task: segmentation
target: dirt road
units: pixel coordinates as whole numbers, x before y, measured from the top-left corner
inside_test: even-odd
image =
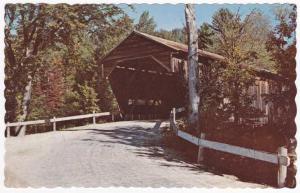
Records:
[[[74,186],[79,187],[107,187],[111,186],[140,187],[251,187],[266,187],[261,185],[239,181],[236,177],[227,175],[217,175],[201,170],[196,165],[188,163],[176,158],[173,153],[160,145],[159,122],[133,121],[126,122],[120,122],[86,126],[61,131],[30,135],[23,137],[7,139],[5,143],[6,148],[5,165],[5,185],[8,187],[25,187],[29,186],[34,187],[55,187],[59,186],[68,187]]]

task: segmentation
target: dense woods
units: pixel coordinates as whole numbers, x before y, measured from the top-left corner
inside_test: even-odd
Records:
[[[7,4],[5,8],[5,19],[6,23],[5,30],[5,60],[6,66],[5,71],[6,75],[5,82],[6,88],[5,92],[6,100],[6,121],[21,121],[27,119],[31,120],[56,116],[65,116],[77,114],[89,113],[93,111],[110,111],[116,108],[116,104],[113,99],[111,91],[108,84],[105,80],[99,80],[97,60],[129,33],[132,28],[132,21],[119,7],[112,5],[76,5],[72,6],[64,4],[51,5],[43,4],[19,4],[15,5],[11,4]]]

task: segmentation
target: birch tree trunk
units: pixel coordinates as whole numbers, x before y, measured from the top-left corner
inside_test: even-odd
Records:
[[[188,120],[189,128],[197,130],[199,125],[199,116],[198,109],[200,100],[199,91],[199,74],[198,55],[197,50],[198,52],[198,37],[196,25],[195,20],[195,14],[194,5],[188,4],[186,4],[185,11],[186,22],[188,38],[188,87],[189,101],[189,105]]]
[[[24,94],[22,104],[22,114],[18,120],[20,122],[25,121],[28,115],[28,111],[29,105],[31,99],[32,87],[32,78],[29,74],[27,85],[26,85]],[[15,130],[17,136],[24,136],[25,134],[26,126],[17,126]]]
[[[27,83],[25,87],[24,96],[23,94],[22,109],[22,115],[19,117],[18,122],[22,122],[25,121],[28,115],[28,111],[31,98],[32,92],[32,76],[28,74],[27,79]],[[19,126],[15,128],[15,132],[16,136],[25,136],[26,126]],[[25,58],[29,58],[32,57],[32,50],[27,47],[26,50]],[[24,66],[24,64],[22,61],[21,66]]]

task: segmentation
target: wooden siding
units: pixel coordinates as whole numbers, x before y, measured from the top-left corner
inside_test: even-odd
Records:
[[[248,93],[256,98],[255,99],[253,102],[252,106],[256,108],[261,110],[266,115],[268,115],[269,111],[269,104],[265,101],[264,97],[265,99],[264,95],[269,94],[269,85],[268,81],[262,80],[256,80],[255,85],[251,86],[250,87]]]
[[[186,81],[188,77],[188,71],[187,62],[186,60],[174,57],[172,59],[172,63],[174,64],[174,68],[175,72],[178,72],[181,77],[182,75],[185,79]]]

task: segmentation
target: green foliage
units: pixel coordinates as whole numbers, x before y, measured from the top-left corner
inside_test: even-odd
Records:
[[[82,85],[78,85],[79,102],[80,106],[80,114],[88,113],[92,113],[93,111],[98,112],[99,112],[100,109],[97,104],[98,100],[97,98],[97,94],[93,88],[88,86],[87,82],[86,82]]]
[[[273,92],[266,98],[274,103],[274,112],[275,116],[273,121],[278,125],[280,130],[284,130],[284,132],[293,137],[296,131],[296,127],[294,121],[296,113],[296,106],[295,102],[296,90],[295,82],[296,78],[296,59],[295,61],[296,53],[296,5],[290,5],[286,6],[278,7],[275,11],[277,23],[273,31],[269,34],[269,38],[267,44],[269,50],[272,54],[272,58],[276,64],[277,73],[282,77],[276,81],[273,86]]]
[[[36,70],[34,77],[30,108],[28,119],[32,120],[37,119],[43,117],[56,116],[60,114],[61,107],[63,106],[63,95],[65,87],[65,83],[63,75],[63,61],[64,53],[63,49],[59,51],[58,47],[61,48],[61,45],[58,44],[56,48],[55,45],[53,48],[46,50],[39,55],[39,58],[36,59],[36,63],[43,67]],[[40,109],[42,105],[44,108]]]
[[[111,112],[119,110],[118,109],[118,105],[116,100],[113,95],[111,88],[108,81],[106,80],[102,80],[99,85],[98,90],[99,90],[99,94],[98,96],[99,100],[98,104],[99,106],[102,110],[103,111],[107,112],[107,111]]]
[[[112,98],[105,100],[108,106],[115,106],[115,101],[112,94],[108,95],[111,91],[110,87],[100,88],[100,79],[98,60],[130,32],[133,27],[133,22],[124,11],[117,6],[110,4],[69,5],[65,4],[7,4],[5,8],[5,20],[6,24],[5,29],[5,80],[6,88],[5,92],[6,102],[6,121],[16,121],[22,114],[22,109],[25,87],[28,83],[29,77],[33,79],[32,83],[33,87],[29,103],[29,112],[26,119],[36,119],[44,117],[59,116],[65,116],[77,114],[88,113],[94,110],[100,111],[99,104],[103,93],[105,93],[105,97]],[[98,90],[99,88],[106,91]]]
[[[257,65],[261,67],[262,61],[266,62],[268,65],[272,65],[273,63],[268,55],[267,50],[265,44],[267,40],[267,35],[270,31],[270,25],[265,17],[259,12],[253,11],[242,20],[240,13],[233,13],[226,9],[221,9],[216,13],[214,14],[212,23],[211,27],[216,35],[217,36],[216,43],[215,41],[217,47],[216,51],[227,58],[226,63],[234,65],[238,64]]]
[[[73,90],[66,90],[66,92],[64,94],[64,105],[62,109],[64,117],[66,115],[70,116],[75,115],[79,115],[80,113],[81,108],[80,103],[80,98],[79,93]]]
[[[222,74],[222,67],[219,62],[207,61],[207,65],[201,65],[200,68],[200,102],[199,106],[200,114],[200,130],[205,130],[211,128],[216,128],[217,124],[224,120],[228,120],[228,117],[221,117],[225,115],[219,105],[223,102],[223,95],[222,90],[223,86],[220,78]]]
[[[212,25],[203,24],[199,31],[199,44],[202,48],[222,55],[226,58],[223,64],[215,64],[211,61],[208,61],[209,65],[201,66],[201,73],[200,77],[201,85],[200,91],[201,95],[201,104],[202,128],[213,127],[210,124],[219,122],[213,118],[220,120],[219,123],[228,120],[229,117],[234,116],[235,124],[239,124],[240,118],[249,118],[261,114],[251,106],[253,100],[253,96],[249,95],[248,90],[250,86],[255,84],[255,77],[251,70],[251,66],[273,70],[274,68],[274,63],[271,59],[271,56],[265,45],[270,28],[268,21],[260,12],[253,11],[242,20],[240,13],[233,13],[227,9],[221,9],[213,15]]]
[[[212,38],[214,34],[213,30],[210,28],[209,24],[205,23],[203,23],[200,27],[200,29],[198,31],[198,48],[201,49],[206,50],[207,48],[212,46],[213,45],[213,41]]]
[[[141,15],[138,22],[135,26],[135,29],[141,32],[147,33],[149,34],[153,34],[155,32],[156,24],[153,17],[150,17],[149,13],[148,11],[144,11]]]
[[[187,41],[186,32],[184,28],[177,28],[170,30],[166,30],[160,29],[160,30],[155,32],[154,35],[165,39],[181,43],[187,44]]]

